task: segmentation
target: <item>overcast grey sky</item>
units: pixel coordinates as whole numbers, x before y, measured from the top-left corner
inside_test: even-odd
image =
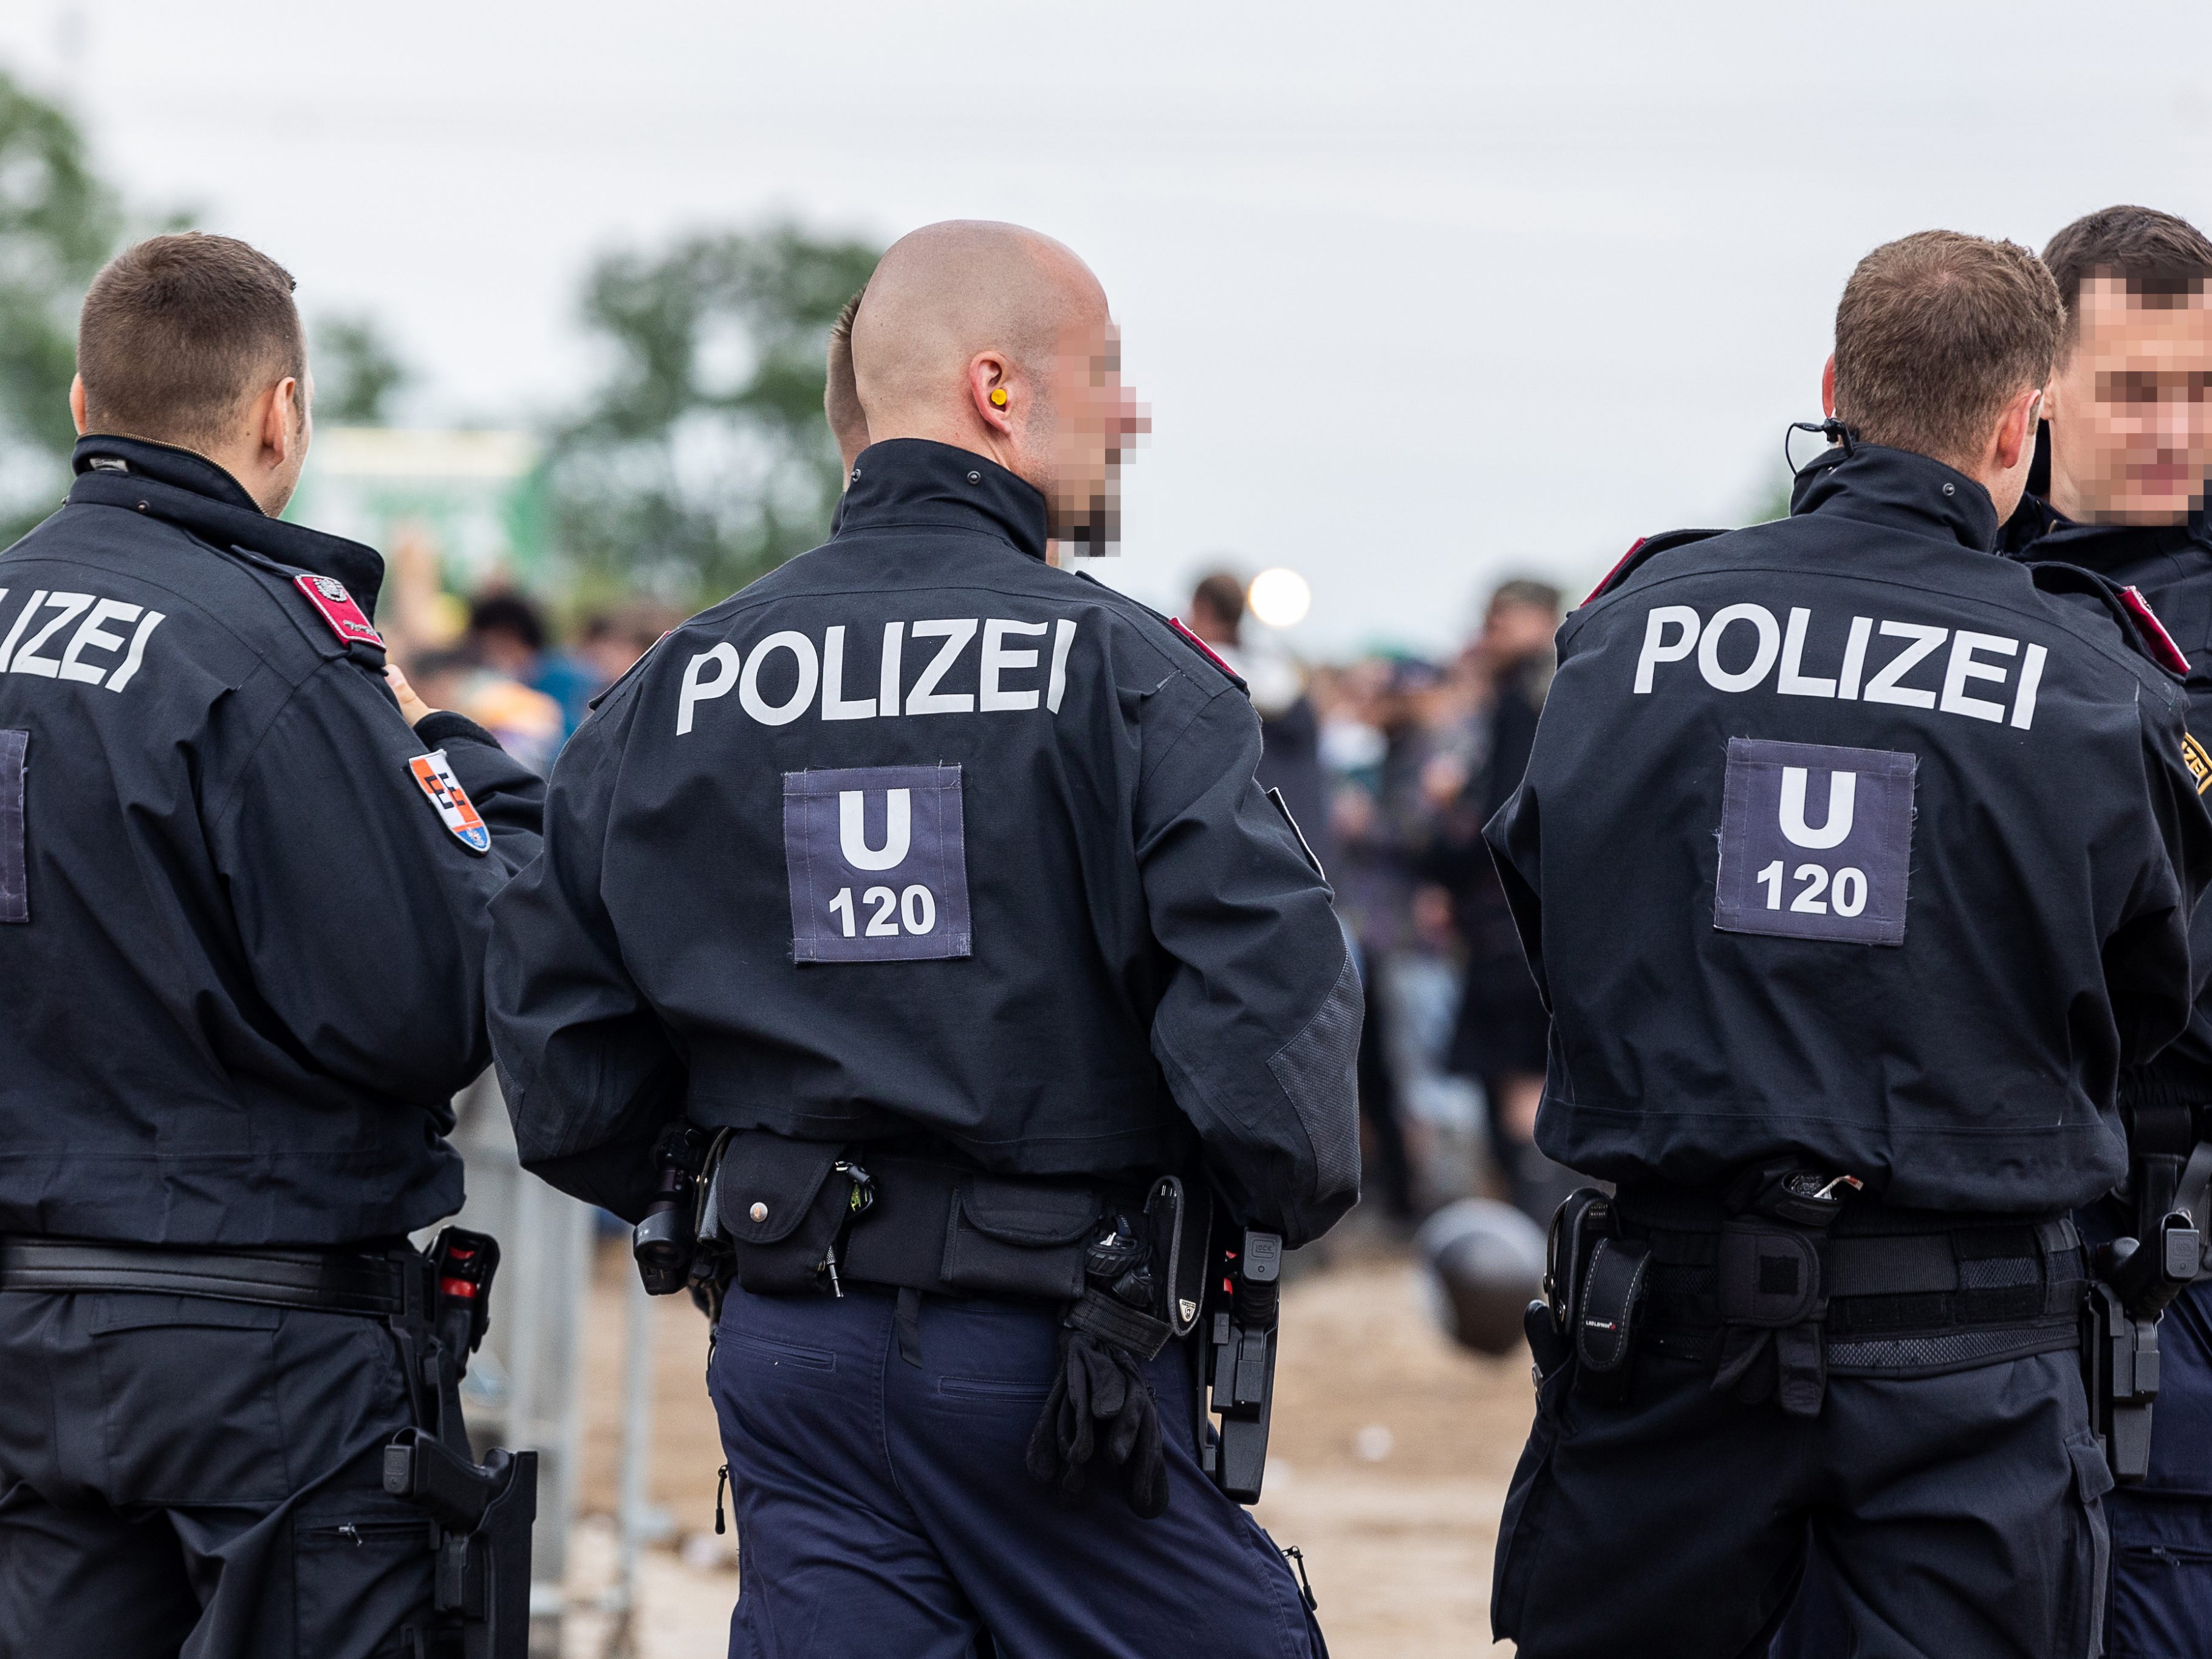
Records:
[[[1317,597],[1298,643],[1318,653],[1388,638],[1440,648],[1457,638],[1491,581],[1523,569],[1583,584],[1640,532],[1741,519],[1777,485],[1784,423],[1812,416],[1834,300],[1855,258],[1888,237],[1938,224],[2039,244],[2081,211],[2134,199],[2212,222],[2212,6],[2191,3],[1747,4],[1210,3],[1206,2],[612,5],[545,0],[271,8],[263,0],[11,0],[0,9],[0,62],[80,111],[104,167],[149,211],[182,203],[290,265],[307,311],[373,310],[428,377],[411,412],[424,419],[517,420],[568,404],[592,370],[573,314],[580,272],[599,250],[779,214],[881,237],[955,215],[1018,220],[1063,238],[1102,276],[1157,429],[1127,478],[1125,553],[1099,574],[1170,607],[1211,556],[1300,568]]]

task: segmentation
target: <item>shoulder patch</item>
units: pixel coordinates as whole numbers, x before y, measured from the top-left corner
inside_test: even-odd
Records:
[[[1638,538],[1583,600],[1582,605],[1588,605],[1616,586],[1650,557],[1670,550],[1729,532],[1719,529],[1684,529]]]
[[[413,757],[409,763],[414,779],[437,812],[447,829],[469,850],[478,854],[488,854],[492,845],[489,830],[450,765],[443,749]]]
[[[2212,757],[2193,736],[2185,732],[2182,741],[2183,763],[2197,781],[2196,793],[2202,797],[2212,786]]]
[[[1167,618],[1170,626],[1185,642],[1196,649],[1211,664],[1240,689],[1245,689],[1245,682],[1222,658],[1178,617]]]
[[[2139,588],[2132,584],[2120,588],[2121,599],[2141,627],[2154,659],[2174,672],[2185,677],[2191,666],[2188,659],[2166,630]]]
[[[2100,574],[2082,568],[2057,561],[2032,560],[2025,563],[2035,587],[2045,592],[2081,595],[2096,600],[2113,620],[2125,641],[2137,653],[2175,677],[2185,678],[2191,665],[2166,631],[2137,588],[2122,588]]]
[[[295,584],[309,600],[343,644],[360,642],[383,648],[386,642],[343,584],[331,578],[304,573],[295,578]]]

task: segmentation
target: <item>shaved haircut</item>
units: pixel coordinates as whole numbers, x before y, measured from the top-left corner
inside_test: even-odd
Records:
[[[1095,310],[1105,314],[1105,295],[1080,259],[1060,242],[1021,227],[990,222],[951,221],[922,228],[902,239],[884,256],[865,291],[853,328],[852,351],[859,396],[871,431],[887,431],[909,413],[940,407],[965,379],[969,362],[981,351],[1001,351],[1043,385],[1063,331]]]

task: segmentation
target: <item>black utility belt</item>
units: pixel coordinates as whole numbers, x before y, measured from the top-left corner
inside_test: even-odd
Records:
[[[1151,1189],[1091,1180],[1000,1176],[958,1164],[749,1131],[728,1137],[710,1174],[702,1240],[726,1254],[726,1277],[757,1295],[839,1291],[850,1283],[942,1295],[1006,1297],[1065,1303],[1083,1296],[1086,1254],[1118,1206],[1141,1214]]]
[[[1850,1179],[1780,1166],[1756,1170],[1745,1192],[1766,1207],[1729,1212],[1705,1194],[1668,1190],[1578,1191],[1564,1204],[1553,1228],[1545,1304],[1532,1310],[1528,1332],[1545,1374],[1574,1353],[1578,1391],[1601,1401],[1620,1401],[1632,1393],[1638,1351],[1714,1366],[1715,1386],[1751,1404],[1774,1397],[1787,1413],[1816,1415],[1829,1374],[1923,1377],[2075,1346],[2089,1281],[2084,1249],[2069,1216],[1950,1217],[1850,1202]]]
[[[183,1248],[24,1236],[0,1237],[0,1291],[52,1292],[112,1291],[179,1295],[295,1309],[389,1318],[406,1310],[410,1276],[421,1281],[434,1271],[429,1259],[408,1249],[380,1254],[361,1251]],[[417,1290],[417,1306],[428,1302],[426,1285]]]
[[[1826,1237],[1817,1248],[1826,1309],[1819,1322],[1826,1371],[1835,1375],[1927,1375],[2075,1347],[2087,1274],[2087,1256],[2069,1219],[2014,1226],[1960,1225],[1943,1231]],[[1656,1231],[1644,1234],[1652,1250],[1644,1316],[1648,1346],[1654,1352],[1701,1362],[1718,1356],[1725,1316],[1722,1233]]]

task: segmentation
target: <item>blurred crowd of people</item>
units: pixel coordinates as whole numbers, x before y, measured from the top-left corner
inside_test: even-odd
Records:
[[[566,619],[514,584],[503,571],[493,571],[468,596],[453,592],[434,537],[420,526],[403,526],[392,539],[378,620],[391,653],[428,706],[461,713],[495,734],[507,751],[541,774],[550,773],[554,758],[587,714],[591,701],[627,672],[687,614],[674,606],[636,598],[581,608]]]
[[[1519,783],[1554,668],[1553,638],[1562,617],[1561,592],[1539,580],[1509,580],[1492,592],[1474,637],[1447,661],[1392,653],[1333,666],[1301,666],[1268,629],[1249,623],[1238,578],[1219,572],[1198,583],[1184,620],[1247,680],[1264,724],[1263,786],[1278,789],[1329,877],[1358,948],[1368,999],[1359,1066],[1367,1202],[1402,1224],[1470,1192],[1504,1195],[1542,1224],[1577,1180],[1543,1157],[1532,1142],[1546,1066],[1548,1026],[1480,830]]]

